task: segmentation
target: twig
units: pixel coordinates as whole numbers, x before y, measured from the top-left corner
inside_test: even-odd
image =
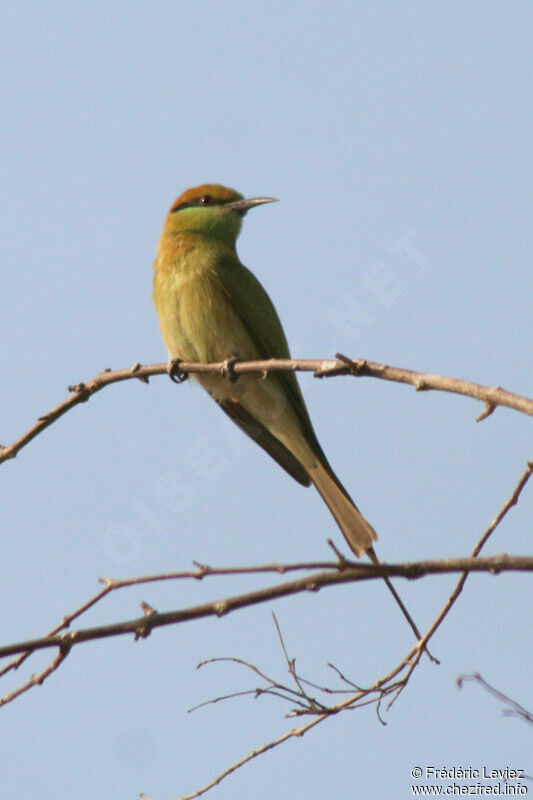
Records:
[[[314,704],[314,702],[306,693],[299,679],[295,669],[295,659],[290,659],[289,657],[277,618],[274,612],[272,612],[272,616],[280,642],[282,648],[289,672],[296,684],[299,694]]]
[[[512,507],[518,503],[519,498],[533,471],[533,460],[528,462],[527,466],[511,496],[504,504],[494,519],[474,547],[472,553],[472,566],[466,567],[458,582],[443,608],[420,642],[415,647],[412,652],[417,648],[419,648],[429,640],[440,626],[460,595],[470,572],[475,571],[475,565],[487,560],[478,558],[479,553],[495,530]],[[420,649],[416,660],[411,668],[411,672],[416,666],[421,654]],[[403,688],[403,686],[390,703],[389,708]]]
[[[327,710],[327,706],[316,702],[301,689],[295,690],[268,676],[254,664],[237,657],[215,657],[201,662],[197,668],[210,664],[224,662],[228,662],[244,666],[257,675],[267,683],[267,688],[257,687],[252,690],[246,690],[217,697],[201,703],[187,711],[191,712],[206,706],[239,696],[252,694],[256,697],[263,695],[274,696],[296,704],[307,713],[316,713],[318,707],[322,711]]]
[[[227,768],[212,781],[200,789],[190,794],[180,797],[179,800],[192,800],[204,794],[209,790],[219,784],[222,780],[247,763],[262,754],[276,747],[289,739],[297,736],[301,737],[310,729],[330,715],[326,714],[312,720],[305,725],[287,732],[269,743],[255,749],[246,756]],[[140,797],[144,800],[154,800],[144,793],[140,793]]]
[[[478,683],[490,694],[509,707],[502,711],[503,715],[515,717],[521,719],[529,724],[533,725],[533,713],[492,686],[478,673],[468,675],[462,675],[456,680],[458,688],[462,688],[464,683],[468,681],[473,681]]]
[[[319,713],[310,721],[300,727],[292,729],[270,742],[255,749],[244,757],[225,769],[211,781],[200,789],[188,795],[182,796],[177,800],[194,800],[216,786],[227,777],[253,759],[278,746],[289,739],[296,737],[301,737],[311,729],[325,720],[345,710],[352,710],[360,705],[366,705],[372,702],[377,703],[381,697],[393,691],[396,687],[394,679],[405,667],[405,661],[367,689],[362,689],[354,695],[333,706],[328,707],[323,713]],[[142,792],[140,796],[144,800],[154,800],[149,796]],[[377,697],[366,699],[371,693],[376,693]]]
[[[111,591],[119,587],[107,585],[106,588],[98,592],[89,600],[76,610],[63,618],[62,622],[50,631],[45,638],[52,636],[64,629],[68,628],[72,621],[80,616],[102,599]],[[0,678],[10,671],[18,669],[22,664],[31,654],[34,650],[28,650],[4,666],[0,671]],[[41,683],[51,673],[44,674],[46,670],[38,677],[42,676],[42,680],[37,680],[34,682],[28,682],[25,686],[25,691],[37,683]],[[0,707],[7,702],[6,698],[0,698]],[[9,699],[14,699],[10,696]]]
[[[41,672],[36,675],[32,675],[28,680],[10,693],[0,699],[0,707],[12,701],[36,685],[41,685],[52,673],[56,671],[66,658],[70,652],[70,648],[67,644],[65,647],[60,648],[56,655],[49,665],[44,668]]]
[[[393,367],[361,359],[351,359],[337,352],[336,358],[346,366],[354,376],[359,377],[367,376],[395,382],[410,384],[420,391],[438,390],[467,396],[482,401],[486,407],[476,421],[480,421],[491,414],[497,406],[504,406],[533,416],[533,400],[510,392],[500,387],[489,387],[463,380],[439,375],[423,373],[401,368]]]

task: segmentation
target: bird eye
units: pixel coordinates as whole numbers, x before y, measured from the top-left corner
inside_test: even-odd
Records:
[[[213,204],[213,200],[212,196],[208,195],[205,195],[200,198],[200,205],[206,206],[211,205]]]

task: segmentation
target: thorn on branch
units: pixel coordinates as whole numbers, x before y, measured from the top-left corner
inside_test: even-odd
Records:
[[[495,404],[489,401],[485,401],[485,407],[484,411],[480,413],[476,419],[476,423],[482,421],[492,414],[496,408]]]
[[[336,546],[332,539],[327,539],[327,543],[335,554],[339,562],[339,570],[344,568],[350,563],[346,558]]]
[[[141,607],[145,616],[145,620],[139,622],[135,630],[135,641],[141,638],[148,638],[152,631],[152,626],[149,622],[150,618],[157,614],[156,610],[144,601],[141,601]]]
[[[367,366],[367,361],[364,359],[352,359],[340,353],[336,353],[336,358],[344,364],[348,369],[349,373],[355,376],[359,376],[364,374]]]
[[[135,362],[133,366],[131,368],[131,373],[134,374],[142,367],[142,364],[138,362]],[[149,377],[147,376],[138,376],[139,381],[140,381],[146,384],[149,384]]]
[[[86,383],[80,381],[80,383],[68,386],[68,390],[74,394],[78,395],[80,402],[85,402],[89,399],[90,395],[90,391],[88,388]],[[49,418],[49,414],[44,417],[38,418],[41,420],[45,420]]]
[[[197,580],[201,580],[207,575],[211,574],[212,568],[193,559],[192,564],[197,568],[197,572],[192,576]]]

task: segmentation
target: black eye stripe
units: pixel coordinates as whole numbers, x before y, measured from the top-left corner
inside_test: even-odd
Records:
[[[202,195],[202,196],[191,201],[184,202],[177,205],[172,208],[170,213],[176,213],[181,210],[185,208],[192,207],[200,207],[218,205],[222,205],[223,201],[214,199],[211,195]]]

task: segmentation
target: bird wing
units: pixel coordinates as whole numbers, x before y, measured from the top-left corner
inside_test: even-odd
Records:
[[[240,403],[228,400],[217,400],[218,405],[232,420],[237,426],[260,446],[282,467],[297,481],[304,486],[309,486],[311,482],[306,470],[294,455],[255,417]]]
[[[220,262],[217,277],[221,289],[252,340],[262,358],[290,358],[289,347],[279,317],[270,298],[256,277],[240,262],[228,259]],[[307,474],[295,457],[254,417],[240,407],[239,413],[227,403],[224,409],[240,427],[259,444],[299,482],[304,483],[302,478],[305,474],[305,484],[310,483]],[[317,456],[329,467],[328,463],[315,435],[296,376],[293,372],[271,373],[269,379],[280,384],[300,424],[303,434]],[[299,478],[279,457],[279,447],[283,449],[298,466]],[[257,435],[260,426],[269,435],[261,441]],[[269,439],[275,441],[275,446]]]

